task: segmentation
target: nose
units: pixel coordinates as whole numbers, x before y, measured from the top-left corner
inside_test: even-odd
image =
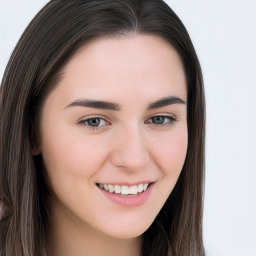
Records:
[[[141,134],[138,128],[136,129],[132,129],[124,131],[118,136],[116,136],[111,156],[111,161],[114,166],[120,167],[126,170],[131,171],[138,171],[144,169],[150,161],[150,155],[148,149],[146,145],[146,140]]]

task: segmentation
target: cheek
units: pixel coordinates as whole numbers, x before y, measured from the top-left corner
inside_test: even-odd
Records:
[[[168,176],[172,179],[178,177],[181,171],[186,157],[188,141],[187,128],[185,127],[183,128],[178,130],[174,133],[172,133],[163,140],[161,142],[163,143],[156,145],[158,146],[154,148],[158,151],[156,155],[157,157],[157,162],[164,176]]]
[[[77,134],[68,130],[58,129],[58,132],[46,132],[43,136],[42,153],[46,169],[51,181],[59,184],[72,181],[70,178],[74,178],[78,177],[81,179],[87,179],[91,176],[95,174],[100,167],[104,161],[106,157],[106,151],[101,147],[99,147],[100,144],[95,140],[85,138],[78,133]]]

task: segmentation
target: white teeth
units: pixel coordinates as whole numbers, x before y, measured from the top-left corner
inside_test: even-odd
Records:
[[[129,187],[127,186],[121,186],[121,194],[124,195],[128,195],[130,192]]]
[[[150,184],[142,184],[130,186],[123,186],[108,184],[110,185],[102,184],[98,184],[101,188],[111,193],[114,193],[124,195],[138,195],[136,194],[141,193],[145,191],[146,191],[149,185]]]
[[[143,187],[144,191],[147,189],[149,184],[144,184]]]
[[[115,192],[114,191],[114,187],[112,185],[108,185],[108,191],[111,193]]]
[[[138,187],[138,191],[139,193],[143,192],[144,188],[143,184],[139,184]]]
[[[135,195],[138,193],[137,185],[133,185],[135,186],[131,186],[129,189],[130,194]]]
[[[121,191],[121,187],[119,185],[115,185],[114,187],[115,193],[118,193],[118,195]]]

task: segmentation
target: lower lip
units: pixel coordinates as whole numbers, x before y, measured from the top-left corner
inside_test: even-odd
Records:
[[[154,184],[153,182],[147,189],[147,190],[143,192],[133,196],[122,196],[118,194],[112,193],[109,192],[101,188],[99,188],[102,193],[111,201],[114,203],[124,207],[137,207],[143,205],[148,199],[152,191]]]

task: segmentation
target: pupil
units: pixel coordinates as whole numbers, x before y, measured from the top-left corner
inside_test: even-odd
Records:
[[[164,122],[164,117],[162,116],[156,116],[158,117],[153,117],[152,119],[153,123],[159,124],[163,124]]]
[[[100,123],[100,119],[98,118],[94,119],[92,119],[88,120],[89,125],[94,126],[98,126]]]

